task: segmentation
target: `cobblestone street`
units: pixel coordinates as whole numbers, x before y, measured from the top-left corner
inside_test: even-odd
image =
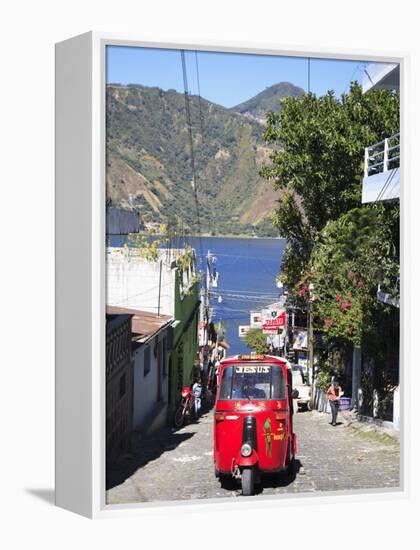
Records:
[[[396,441],[378,432],[362,431],[342,423],[333,428],[329,423],[331,416],[318,412],[300,412],[293,417],[298,440],[298,449],[294,476],[264,476],[262,486],[257,486],[257,494],[302,493],[320,491],[339,491],[349,489],[391,488],[399,486],[399,446]],[[224,490],[214,475],[212,448],[212,432],[213,410],[203,414],[198,423],[188,425],[177,432],[164,431],[152,439],[146,440],[108,474],[107,504],[213,498],[222,497],[243,498],[239,486],[234,483]]]

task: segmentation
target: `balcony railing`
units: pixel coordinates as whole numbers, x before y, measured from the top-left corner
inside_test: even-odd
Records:
[[[367,177],[399,167],[400,163],[400,133],[398,133],[380,142],[365,148],[365,159],[364,176]]]

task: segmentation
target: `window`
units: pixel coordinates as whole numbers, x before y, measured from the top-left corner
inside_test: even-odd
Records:
[[[126,374],[124,374],[120,377],[119,386],[119,396],[120,398],[124,396],[126,392]]]
[[[277,399],[286,399],[286,388],[283,370],[280,366],[274,365],[239,364],[224,368],[222,376],[219,399]]]
[[[144,376],[145,376],[150,372],[151,368],[151,359],[150,346],[147,346],[144,351]]]

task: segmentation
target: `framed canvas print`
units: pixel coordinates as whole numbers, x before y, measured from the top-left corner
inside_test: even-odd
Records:
[[[57,260],[56,397],[56,504],[93,518],[160,505],[278,505],[293,497],[369,497],[377,492],[400,496],[406,488],[404,412],[405,363],[402,324],[404,313],[404,204],[408,194],[404,168],[404,137],[405,57],[322,50],[308,52],[286,47],[209,44],[198,45],[149,43],[89,32],[56,45],[56,256]]]

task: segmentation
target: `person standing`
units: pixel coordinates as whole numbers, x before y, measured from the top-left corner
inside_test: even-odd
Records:
[[[331,421],[332,426],[337,426],[337,419],[339,400],[343,394],[342,390],[337,381],[334,380],[330,386],[327,391],[327,397],[329,401],[332,415],[332,423]]]
[[[200,378],[197,378],[192,388],[195,400],[194,402],[196,419],[198,419],[201,407],[201,401],[202,387]]]

